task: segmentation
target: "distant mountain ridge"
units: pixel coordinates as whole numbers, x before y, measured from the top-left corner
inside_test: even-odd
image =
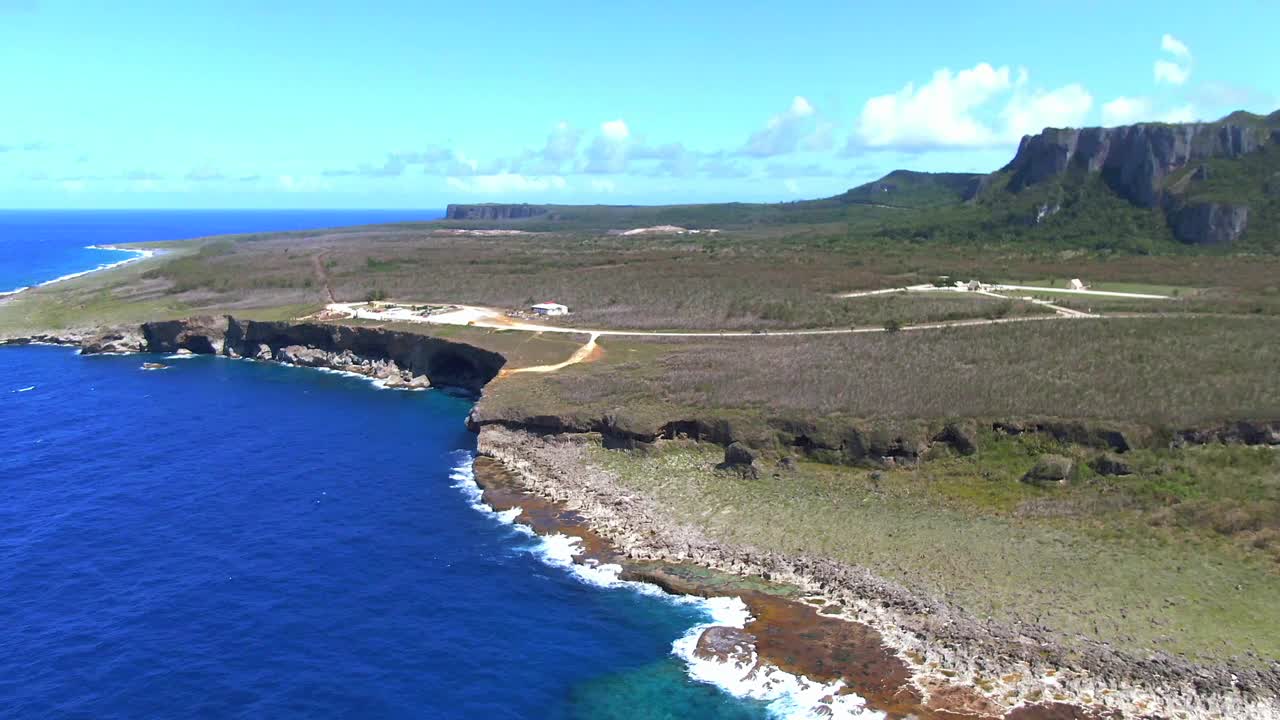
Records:
[[[876,242],[926,242],[1023,244],[1139,253],[1180,252],[1189,247],[1280,252],[1280,110],[1266,116],[1237,111],[1215,122],[1175,124],[1145,123],[1109,128],[1050,128],[1023,138],[1012,160],[994,173],[929,173],[901,169],[832,197],[783,203],[728,203],[657,206],[488,204],[449,204],[446,221],[509,223],[540,229],[598,230],[668,225],[700,229],[768,225],[845,224],[847,238]]]

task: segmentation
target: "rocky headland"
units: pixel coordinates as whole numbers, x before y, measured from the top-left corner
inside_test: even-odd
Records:
[[[0,344],[45,343],[80,347],[82,354],[147,352],[151,353],[213,355],[270,361],[356,373],[395,387],[423,388],[435,386],[455,388],[476,394],[499,373],[506,361],[503,355],[469,345],[412,333],[375,328],[304,322],[275,322],[240,320],[228,315],[146,323],[136,327],[107,330],[98,329],[0,339]]]

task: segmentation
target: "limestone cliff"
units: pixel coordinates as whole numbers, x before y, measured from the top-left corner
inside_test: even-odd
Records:
[[[446,220],[505,220],[522,219],[545,215],[548,211],[547,207],[525,204],[448,204],[446,212]]]
[[[1241,115],[1234,115],[1216,123],[1170,124],[1141,124],[1114,128],[1050,129],[1023,138],[1015,158],[999,172],[1008,176],[1007,190],[1016,193],[1043,183],[1097,174],[1110,190],[1136,206],[1163,211],[1174,237],[1184,243],[1200,245],[1228,245],[1240,239],[1248,228],[1250,208],[1242,202],[1207,202],[1187,197],[1187,189],[1208,180],[1210,169],[1202,164],[1192,174],[1178,172],[1188,166],[1221,159],[1238,160],[1275,144],[1280,132]]]
[[[1017,193],[1027,187],[1062,175],[1072,168],[1100,174],[1109,187],[1127,200],[1143,207],[1157,207],[1162,200],[1165,179],[1174,171],[1192,163],[1215,158],[1237,158],[1256,151],[1272,141],[1272,130],[1250,125],[1196,123],[1176,125],[1162,124],[1141,124],[1116,128],[1046,129],[1037,135],[1024,137],[1015,158],[1001,171],[1011,173],[1009,189]]]
[[[293,364],[342,369],[391,380],[397,384],[426,384],[415,378],[425,378],[431,385],[456,387],[477,393],[497,375],[506,361],[500,354],[469,345],[417,334],[376,328],[307,323],[244,321],[227,316],[147,323],[142,326],[141,351],[164,353],[186,351],[196,354],[213,354],[275,360]]]

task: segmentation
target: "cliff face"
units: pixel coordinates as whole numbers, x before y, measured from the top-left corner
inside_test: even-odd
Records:
[[[989,419],[896,421],[797,417],[770,417],[755,421],[724,418],[710,411],[705,417],[688,417],[662,422],[636,420],[621,410],[601,415],[578,412],[547,414],[526,411],[485,398],[473,408],[467,424],[474,433],[493,426],[540,435],[565,435],[598,434],[606,448],[643,450],[662,440],[686,439],[729,447],[742,446],[765,454],[798,452],[814,460],[836,464],[881,466],[912,465],[951,453],[969,455],[979,450],[980,425],[1005,435],[1035,434],[1077,446],[1122,453],[1135,449],[1219,443],[1280,446],[1280,420],[1240,421],[1189,428],[1154,427],[1133,423],[1075,420],[1043,417],[996,420]]]
[[[1236,158],[1255,151],[1272,140],[1272,130],[1248,125],[1194,124],[1177,125],[1141,124],[1116,128],[1046,129],[1038,135],[1024,137],[1015,158],[1002,171],[1013,173],[1008,188],[1016,193],[1027,187],[1061,175],[1073,168],[1101,174],[1109,187],[1127,200],[1143,207],[1155,207],[1160,204],[1164,181],[1170,173],[1191,163],[1214,158]]]
[[[453,220],[504,220],[528,218],[546,214],[548,211],[546,207],[524,204],[449,204],[446,211],[446,219]]]
[[[1175,237],[1184,242],[1208,245],[1228,245],[1241,237],[1247,227],[1249,208],[1245,206],[1236,206],[1217,203],[1202,203],[1187,206],[1170,213],[1170,220]]]
[[[1139,207],[1162,209],[1176,238],[1186,244],[1227,245],[1239,239],[1248,227],[1249,208],[1240,204],[1188,202],[1180,195],[1181,189],[1169,187],[1169,176],[1188,165],[1213,159],[1238,159],[1277,142],[1280,131],[1255,124],[1227,123],[1169,125],[1165,124],[1143,124],[1114,128],[1048,129],[1037,135],[1024,137],[1015,158],[1001,171],[1010,174],[1008,189],[1013,192],[1060,178],[1070,172],[1097,174],[1113,192]],[[1202,166],[1192,180],[1204,180],[1209,169]]]
[[[147,323],[142,326],[141,350],[160,353],[186,351],[196,354],[216,354],[274,360],[293,364],[341,369],[390,380],[395,384],[451,386],[478,392],[499,373],[506,360],[499,354],[468,345],[415,334],[375,328],[341,326],[316,323],[242,321],[231,317],[208,318]]]

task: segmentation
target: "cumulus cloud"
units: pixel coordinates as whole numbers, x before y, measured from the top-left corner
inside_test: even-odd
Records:
[[[1016,76],[1008,66],[997,68],[987,63],[980,63],[972,68],[954,72],[947,68],[936,71],[929,82],[918,86],[910,82],[896,93],[874,97],[865,103],[850,141],[850,149],[880,149],[910,151],[955,148],[977,148],[997,146],[1014,142],[1022,135],[1049,126],[1074,125],[1082,122],[1092,105],[1092,96],[1080,85],[1072,84],[1051,90],[1031,89],[1029,74],[1023,69]]]
[[[1144,122],[1187,123],[1197,120],[1197,112],[1195,106],[1190,104],[1159,110],[1149,98],[1141,97],[1126,97],[1122,96],[1104,104],[1102,110],[1104,125],[1109,126],[1123,125]]]
[[[554,126],[548,135],[542,149],[527,150],[517,156],[494,163],[493,172],[507,171],[517,173],[540,175],[555,175],[561,173],[567,164],[571,166],[577,157],[583,131],[564,120]]]
[[[468,177],[449,177],[447,181],[448,187],[464,192],[483,194],[503,194],[525,192],[541,192],[551,190],[562,190],[569,187],[564,177],[556,175],[548,176],[529,176],[504,172],[485,175],[475,175]]]
[[[1186,44],[1169,34],[1164,34],[1161,41],[1161,50],[1174,59],[1163,58],[1155,61],[1153,71],[1156,82],[1180,86],[1186,83],[1191,74],[1192,62],[1192,55]]]
[[[805,149],[820,149],[824,139],[818,134],[814,118],[816,111],[812,104],[803,96],[796,96],[785,111],[771,117],[764,128],[752,134],[740,150],[739,154],[752,157],[770,157],[794,152],[803,144],[812,146]]]
[[[1162,50],[1180,58],[1190,58],[1191,54],[1189,49],[1186,44],[1170,34],[1167,33],[1162,36],[1161,46]]]
[[[603,122],[600,126],[600,132],[588,148],[585,162],[582,167],[583,172],[591,174],[615,174],[627,171],[632,145],[630,138],[630,130],[622,119]]]
[[[1151,103],[1147,98],[1137,97],[1126,97],[1122,96],[1102,105],[1102,118],[1104,126],[1127,125],[1151,117]]]
[[[858,122],[856,134],[862,145],[872,148],[903,147],[968,147],[985,145],[993,143],[993,132],[971,113],[1013,85],[1008,67],[997,69],[986,63],[981,63],[973,68],[955,73],[946,68],[936,71],[929,82],[921,86],[909,83],[896,93],[871,98],[865,104]]]
[[[478,162],[468,158],[461,152],[447,148],[434,145],[420,151],[395,151],[387,153],[380,164],[365,163],[353,168],[326,169],[320,174],[325,177],[351,177],[384,178],[399,177],[411,168],[418,167],[424,174],[436,176],[458,176],[476,174],[482,172],[496,172],[498,168],[481,168]]]
[[[565,162],[570,162],[576,157],[582,134],[581,130],[572,126],[565,121],[561,121],[554,128],[549,135],[541,153],[541,158],[547,163],[555,166],[558,170]]]
[[[1157,117],[1157,121],[1169,123],[1183,123],[1194,122],[1199,119],[1195,107],[1190,104],[1171,109],[1164,112]]]
[[[1080,84],[1070,84],[1051,91],[1016,92],[1001,114],[1006,126],[1004,133],[1006,139],[1019,138],[1024,135],[1038,133],[1046,127],[1077,127],[1084,124],[1093,102],[1092,96]]]

